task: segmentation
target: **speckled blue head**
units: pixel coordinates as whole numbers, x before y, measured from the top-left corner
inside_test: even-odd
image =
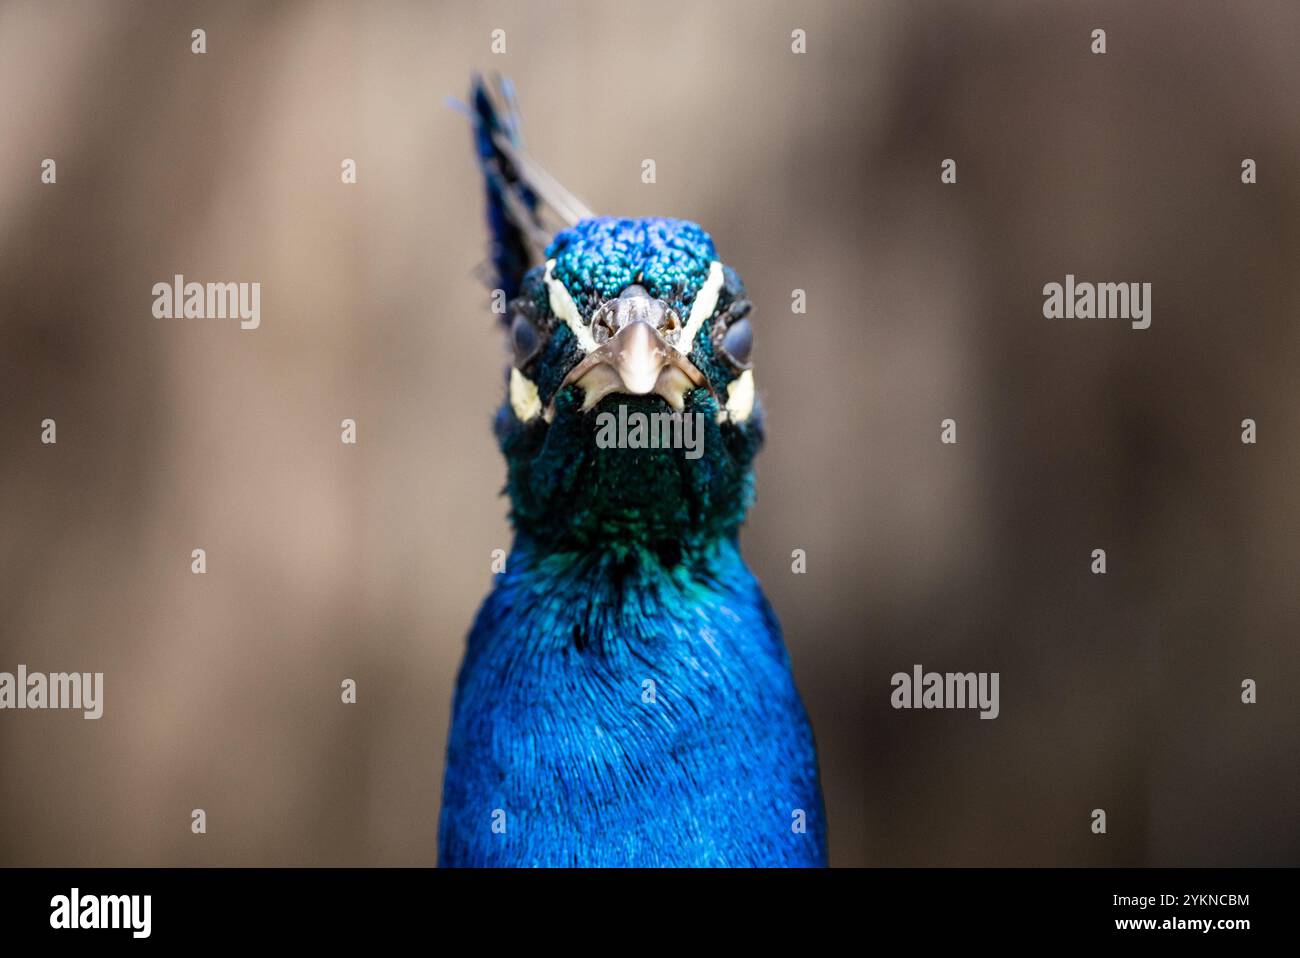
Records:
[[[660,218],[620,219],[603,217],[585,220],[557,235],[546,251],[547,259],[554,259],[553,275],[567,286],[586,321],[601,302],[615,297],[631,284],[643,285],[652,296],[665,300],[684,316],[708,278],[711,263],[718,259],[712,238],[699,225],[688,221]]]
[[[665,541],[695,547],[734,533],[752,499],[752,460],[762,441],[761,416],[754,401],[749,358],[749,304],[737,273],[720,262],[711,236],[694,222],[659,218],[589,218],[557,234],[545,251],[545,263],[527,272],[507,314],[516,353],[509,397],[497,416],[497,434],[508,463],[512,518],[518,530],[560,548],[659,548]],[[612,395],[584,405],[586,380],[574,381],[574,373],[597,348],[599,310],[631,289],[641,291],[672,317],[672,346],[660,344],[697,378],[681,398],[681,413],[695,418],[703,432],[703,456],[688,460],[681,449],[602,449],[595,441],[598,415],[620,407],[649,414],[670,411],[659,395]]]

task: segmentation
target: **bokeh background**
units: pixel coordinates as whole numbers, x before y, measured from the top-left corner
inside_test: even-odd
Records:
[[[1300,561],[1300,64],[1295,3],[724,2],[4,3],[0,18],[0,669],[105,671],[106,714],[0,712],[0,864],[432,864],[450,694],[467,627],[490,582],[489,553],[510,540],[489,417],[501,398],[504,348],[473,270],[486,250],[480,190],[464,119],[442,105],[477,70],[508,72],[519,88],[529,149],[600,213],[685,216],[706,225],[756,301],[757,376],[770,428],[744,549],[782,618],[799,683],[817,729],[835,865],[1294,864],[1300,860],[1298,569]],[[912,667],[1001,672],[1001,717],[891,710],[889,677]],[[1153,326],[1043,319],[1041,286],[1070,272],[1082,279],[1153,282]],[[177,273],[194,280],[262,282],[262,325],[153,319],[151,285]],[[940,445],[939,422],[957,419],[959,444]],[[1110,573],[1090,575],[1090,551],[1106,548]],[[1239,703],[1241,679],[1258,680],[1259,704]],[[359,421],[359,445],[338,442],[345,417]],[[1242,418],[1258,420],[1259,444],[1240,444]],[[207,810],[208,835],[191,835],[190,809]],[[1258,160],[1258,185],[1240,183],[1242,158]],[[38,441],[44,417],[58,420],[57,446]],[[342,159],[357,160],[359,184],[340,184]],[[790,574],[791,549],[807,550],[808,574]],[[958,185],[939,183],[945,157],[958,160]],[[1108,53],[1089,52],[1092,28],[1107,29]],[[190,574],[194,547],[207,549],[209,573]],[[57,186],[38,179],[44,157],[57,159]],[[339,703],[345,677],[360,685],[355,707]],[[791,314],[791,289],[807,290],[808,314]],[[1095,807],[1108,811],[1108,835],[1089,832]],[[507,30],[507,54],[489,53],[492,29]],[[208,53],[190,53],[192,28],[207,30]],[[807,54],[789,52],[793,28],[807,30]],[[642,159],[657,160],[658,183],[640,183]]]

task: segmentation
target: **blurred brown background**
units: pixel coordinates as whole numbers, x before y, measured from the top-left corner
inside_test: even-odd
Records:
[[[0,19],[0,669],[105,671],[105,714],[0,712],[0,864],[431,864],[451,687],[472,613],[490,584],[489,553],[509,540],[490,416],[502,396],[503,347],[472,271],[485,252],[481,189],[464,120],[441,104],[476,69],[505,71],[517,81],[530,149],[598,212],[698,219],[747,281],[757,306],[758,376],[770,427],[745,547],[779,614],[819,740],[834,864],[1295,864],[1300,857],[1297,565],[1300,560],[1300,227],[1300,10],[1293,2],[1222,3],[641,3],[5,3]],[[929,669],[1001,671],[1001,717],[891,710],[889,677],[916,662]],[[1043,319],[1041,287],[1070,273],[1087,280],[1153,282],[1153,326]],[[151,286],[177,272],[192,280],[262,282],[262,328],[241,332],[234,321],[154,319]],[[358,446],[338,442],[343,417],[359,421]],[[807,549],[808,575],[790,575],[790,549]],[[40,445],[42,418],[58,420],[58,446]],[[958,420],[958,446],[938,443],[944,417]],[[1258,446],[1239,443],[1242,418],[1259,422]],[[1258,160],[1259,184],[1240,184],[1242,158]],[[1109,834],[1089,833],[1092,808],[1107,809]],[[939,184],[943,158],[958,160],[958,185]],[[1245,677],[1259,681],[1259,705],[1239,703]],[[343,678],[359,681],[358,705],[338,701]],[[1088,573],[1096,547],[1108,550],[1109,575]],[[194,547],[208,550],[208,575],[189,573]],[[1089,53],[1092,28],[1107,29],[1108,54]],[[344,157],[358,161],[359,184],[339,183]],[[807,290],[808,315],[790,313],[791,289]],[[39,182],[43,158],[57,159],[58,185]],[[208,835],[189,832],[194,807],[208,811]],[[507,30],[507,54],[489,54],[492,29]],[[190,53],[192,28],[207,30],[208,53]],[[793,28],[807,30],[808,53],[790,54]],[[640,184],[645,157],[658,162],[658,184]]]

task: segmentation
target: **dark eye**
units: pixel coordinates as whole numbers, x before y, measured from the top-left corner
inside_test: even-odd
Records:
[[[541,334],[529,319],[521,312],[516,312],[512,321],[510,329],[510,336],[514,357],[514,363],[517,368],[522,368],[540,349],[542,342]]]
[[[730,323],[724,333],[719,347],[725,358],[738,368],[743,370],[750,367],[753,339],[751,324],[747,318],[740,318]]]

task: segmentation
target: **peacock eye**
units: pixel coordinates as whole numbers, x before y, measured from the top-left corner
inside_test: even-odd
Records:
[[[750,368],[753,340],[752,328],[748,318],[739,318],[729,324],[722,337],[720,347],[724,357],[735,367],[742,370]]]
[[[535,356],[540,349],[542,344],[541,334],[528,317],[521,312],[515,312],[510,329],[510,336],[514,357],[514,365],[521,369]]]

